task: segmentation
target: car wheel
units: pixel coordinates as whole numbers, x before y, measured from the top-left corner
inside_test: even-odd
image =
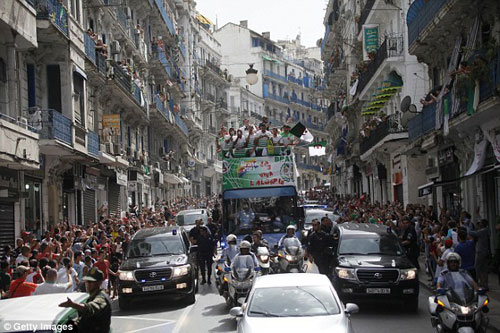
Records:
[[[198,293],[199,287],[199,280],[197,276],[196,278],[194,278],[192,283],[194,284],[194,289],[195,293]]]
[[[131,306],[131,301],[125,297],[121,296],[123,297],[119,297],[118,300],[120,310],[129,310]]]
[[[186,303],[189,305],[194,304],[196,301],[196,292],[194,288],[193,291],[188,294],[185,299]]]
[[[418,312],[418,310],[419,300],[417,296],[416,298],[409,300],[406,304],[406,309],[410,312]]]

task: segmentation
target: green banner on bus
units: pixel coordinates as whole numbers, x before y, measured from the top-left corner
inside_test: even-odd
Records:
[[[222,186],[223,190],[246,188],[255,188],[273,186],[296,186],[295,175],[295,168],[292,155],[288,156],[274,156],[260,157],[238,158],[230,158],[224,159],[222,163],[223,175],[223,182]]]

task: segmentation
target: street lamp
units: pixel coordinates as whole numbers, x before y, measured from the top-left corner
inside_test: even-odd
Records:
[[[257,77],[258,70],[254,69],[253,66],[255,64],[249,64],[249,69],[246,70],[246,82],[250,85],[255,85],[258,81],[258,75]]]

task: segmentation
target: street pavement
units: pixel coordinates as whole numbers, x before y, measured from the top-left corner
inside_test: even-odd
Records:
[[[167,300],[163,302],[139,302],[133,307],[137,310],[120,311],[117,302],[113,302],[112,330],[116,332],[131,333],[136,332],[189,333],[212,332],[236,332],[236,320],[229,315],[223,297],[219,296],[214,282],[211,286],[207,285],[200,286],[196,303],[186,307],[181,300]],[[391,306],[386,304],[370,305],[360,305],[360,313],[352,315],[353,328],[359,333],[368,332],[372,333],[381,332],[432,332],[427,306],[427,298],[430,294],[427,289],[422,288],[420,294],[419,313],[412,313],[404,311],[400,305]],[[315,272],[316,268],[313,264],[308,271]]]

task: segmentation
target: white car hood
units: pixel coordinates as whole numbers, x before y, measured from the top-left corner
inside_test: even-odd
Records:
[[[251,317],[245,316],[238,325],[238,333],[251,333],[274,332],[298,333],[311,332],[335,332],[342,333],[348,331],[348,320],[344,315],[340,314],[339,315],[300,317]]]

